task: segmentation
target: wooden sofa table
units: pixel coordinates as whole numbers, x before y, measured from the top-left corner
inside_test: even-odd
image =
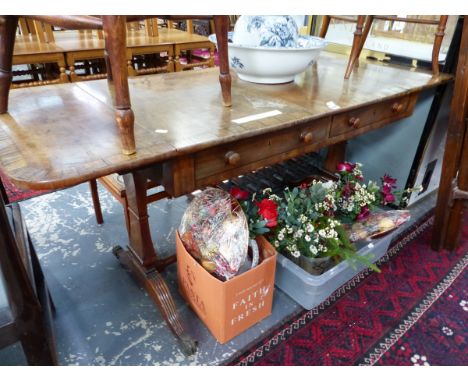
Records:
[[[113,108],[105,80],[54,85],[43,88],[17,89],[11,91],[9,112],[0,116],[0,168],[19,186],[34,189],[55,189],[71,186],[117,172],[123,174],[128,200],[129,248],[118,253],[120,260],[129,266],[145,287],[187,352],[194,351],[194,344],[184,330],[166,285],[159,272],[174,259],[159,259],[150,235],[146,202],[146,183],[149,178],[164,186],[169,195],[178,196],[247,172],[331,145],[338,146],[350,138],[384,126],[391,122],[408,116],[412,113],[418,94],[423,90],[452,80],[450,75],[433,76],[426,72],[415,72],[402,68],[374,63],[362,63],[349,81],[342,78],[348,61],[346,56],[323,52],[318,61],[292,83],[280,85],[261,85],[244,82],[233,76],[232,89],[233,108],[223,107],[215,69],[130,78],[129,84],[135,118],[136,154],[128,156],[121,153],[118,134],[114,127]],[[336,155],[331,161],[341,159]]]

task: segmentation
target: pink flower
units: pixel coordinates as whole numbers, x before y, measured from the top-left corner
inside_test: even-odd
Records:
[[[277,225],[278,211],[277,205],[273,200],[265,199],[264,199],[259,202],[255,202],[259,210],[259,215],[264,218],[263,219],[267,220],[266,227],[271,228],[275,227]]]
[[[246,191],[238,187],[232,187],[230,190],[230,195],[234,198],[240,200],[245,200],[249,198],[249,193]]]
[[[388,185],[392,187],[393,188],[397,187],[396,186],[397,179],[393,178],[387,174],[384,174],[383,178],[382,176],[382,183],[383,181],[384,185]]]
[[[342,162],[337,165],[337,171],[340,172],[352,172],[355,167],[355,165],[351,163],[347,162]]]
[[[386,193],[388,194],[384,194],[383,203],[386,204],[395,202],[396,199],[394,195],[390,193]]]
[[[369,215],[370,214],[370,210],[369,210],[368,206],[365,206],[361,207],[360,213],[357,215],[356,220],[359,221],[365,220]]]
[[[385,195],[390,194],[392,193],[392,189],[391,185],[387,184],[384,184],[382,187],[381,192]]]
[[[351,194],[353,190],[354,192],[352,185],[348,182],[343,186],[342,195],[344,197],[349,197]]]

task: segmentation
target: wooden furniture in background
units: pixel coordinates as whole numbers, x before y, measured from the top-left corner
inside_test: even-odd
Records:
[[[457,247],[459,240],[468,198],[468,20],[466,15],[463,24],[463,29],[458,61],[450,116],[439,188],[432,237],[432,247],[436,250],[444,249],[453,250]]]
[[[366,16],[360,15],[355,18],[346,16],[325,15],[323,16],[322,25],[319,33],[319,37],[325,38],[332,18],[335,19],[347,22],[356,23],[356,29],[354,35],[351,51],[349,57],[348,65],[347,65],[344,78],[347,79],[349,78],[357,61],[359,60],[360,53],[364,44],[365,40],[367,36],[363,36],[363,28],[366,20]]]
[[[67,67],[69,71],[69,77],[71,82],[84,81],[96,79],[102,79],[107,77],[104,60],[105,54],[105,42],[103,37],[102,30],[67,30],[55,32],[55,36],[56,44],[64,51]],[[128,53],[126,57],[128,60]]]
[[[437,27],[434,37],[432,56],[432,71],[433,75],[439,75],[439,54],[448,17],[448,15],[441,15],[438,20],[419,18],[412,18],[410,17],[402,18],[395,16],[371,15],[367,17],[365,28],[363,32],[363,37],[361,41],[357,55],[359,57],[371,28],[374,20],[384,20],[394,22],[401,22],[418,24],[433,25]]]
[[[405,18],[388,15],[371,15],[365,16],[361,15],[355,18],[344,16],[338,16],[324,15],[323,21],[319,36],[324,38],[328,30],[330,22],[332,18],[348,22],[355,22],[357,24],[350,55],[348,65],[345,72],[345,78],[349,78],[355,66],[358,65],[359,58],[365,43],[373,24],[373,20],[385,20],[393,22],[402,22],[437,26],[433,43],[432,58],[432,71],[434,75],[439,75],[439,54],[448,17],[447,15],[441,15],[438,20],[419,18],[413,18],[409,17]]]
[[[32,20],[21,18],[19,20],[19,28],[20,34],[16,35],[15,45],[12,64],[26,66],[28,69],[16,69],[13,75],[18,76],[18,80],[12,84],[12,88],[43,85],[69,82],[66,72],[66,64],[64,50],[56,44],[51,25],[37,20]],[[28,76],[28,79],[22,80],[21,76]]]
[[[194,28],[192,20],[186,20],[186,31],[184,31],[173,29],[168,29],[173,32],[174,38],[175,71],[179,71],[196,68],[197,67],[214,67],[215,65],[214,59],[215,51],[215,45],[209,41],[207,37],[194,33]],[[208,57],[201,55],[195,55],[195,50],[200,50],[207,51]],[[181,57],[185,57],[186,63],[181,62]]]
[[[134,131],[134,115],[131,107],[130,96],[128,88],[128,80],[126,48],[126,16],[112,16],[106,15],[101,18],[92,16],[26,16],[31,19],[41,21],[67,29],[104,29],[106,56],[106,63],[108,68],[108,78],[114,101],[115,118],[119,132],[122,152],[126,155],[134,154],[136,150]],[[5,113],[8,109],[8,97],[12,75],[12,61],[18,17],[14,16],[1,16],[0,21],[0,113]],[[228,16],[212,16],[215,23],[216,32],[219,43],[218,48],[220,56],[220,72],[219,79],[221,86],[223,102],[225,106],[231,106],[231,93],[230,89],[231,79],[229,71],[227,44],[227,35],[229,20]],[[146,18],[142,16],[128,16],[128,22]],[[168,18],[182,18],[182,16],[164,16]],[[184,19],[190,17],[184,15]]]
[[[4,302],[0,293],[0,349],[20,341],[29,365],[58,365],[53,332],[52,312],[53,307],[44,277],[30,238],[21,216],[21,212],[18,204],[5,206],[3,198],[0,198],[0,258],[0,291],[6,293],[6,301]]]
[[[108,191],[113,195],[122,206],[124,210],[124,214],[127,231],[129,230],[129,226],[128,205],[127,194],[122,176],[117,174],[112,174],[99,178],[98,180],[105,188]],[[169,195],[164,191],[162,187],[150,180],[147,180],[147,190],[146,205],[168,197]],[[97,185],[97,181],[93,178],[89,183],[97,223],[102,224],[104,223]]]
[[[130,27],[127,33],[127,46],[130,53],[131,60],[129,63],[129,75],[150,74],[164,72],[174,72],[174,44],[168,39],[161,38],[159,33],[160,29],[158,25],[158,20],[155,16],[154,18],[145,19],[142,27],[141,22],[127,23]]]
[[[444,74],[436,77],[426,72],[412,72],[393,65],[363,62],[352,81],[344,80],[342,75],[347,63],[346,56],[322,52],[316,64],[305,72],[300,82],[272,86],[253,84],[233,78],[233,94],[249,95],[237,98],[232,108],[225,108],[219,101],[219,88],[215,83],[219,71],[210,69],[132,78],[129,82],[137,123],[135,127],[137,150],[133,156],[123,155],[119,149],[119,137],[114,127],[111,97],[105,80],[11,91],[10,113],[0,115],[0,167],[17,186],[35,189],[52,189],[68,187],[114,173],[122,174],[126,191],[129,241],[127,250],[117,250],[116,255],[134,274],[160,309],[161,313],[187,353],[194,352],[195,344],[185,331],[161,273],[175,259],[159,257],[151,239],[147,202],[148,179],[163,186],[169,196],[179,196],[259,168],[345,141],[411,115],[419,92],[451,80],[452,76]],[[241,123],[233,122],[238,118],[255,115],[277,109],[277,116]],[[51,103],[38,102],[45,96],[58,101]],[[340,107],[331,109],[326,105],[331,99]],[[31,113],[30,105],[36,105],[42,113]],[[19,101],[29,98],[29,105]]]

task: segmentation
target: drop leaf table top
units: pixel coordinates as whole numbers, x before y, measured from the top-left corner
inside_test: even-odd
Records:
[[[245,82],[233,75],[232,92],[234,101],[231,108],[223,107],[220,101],[221,94],[217,81],[218,70],[213,69],[137,77],[129,79],[132,106],[135,116],[136,155],[122,156],[118,132],[115,126],[111,99],[105,80],[11,90],[8,114],[0,115],[0,166],[18,186],[34,189],[51,189],[67,187],[114,172],[125,172],[231,143],[268,135],[276,132],[297,130],[305,126],[312,126],[317,121],[337,117],[407,96],[417,95],[422,90],[449,81],[453,77],[443,74],[435,78],[429,72],[418,72],[399,67],[373,63],[362,63],[349,80],[343,78],[347,57],[323,51],[318,62],[310,66],[307,71],[297,76],[295,82],[281,85],[262,85]],[[248,122],[237,123],[232,120],[276,110],[278,115]],[[326,133],[320,140],[325,146],[350,137],[346,132],[333,137]],[[355,129],[361,133],[367,131],[364,125],[363,130]]]

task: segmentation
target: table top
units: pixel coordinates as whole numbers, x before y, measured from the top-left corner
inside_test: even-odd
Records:
[[[323,51],[318,61],[297,77],[293,83],[278,85],[260,85],[239,80],[233,71],[232,93],[233,107],[227,108],[222,106],[217,68],[194,71],[143,76],[129,79],[130,91],[135,120],[136,154],[129,156],[121,154],[120,142],[106,80],[10,90],[9,113],[0,115],[0,166],[17,186],[34,189],[52,189],[70,186],[111,173],[128,171],[229,142],[313,123],[316,119],[398,96],[413,93],[452,80],[448,74],[434,77],[428,72],[419,72],[400,67],[363,61],[348,81],[343,78],[348,57]],[[255,121],[236,123],[236,119],[276,110],[282,114]],[[329,108],[330,102],[339,108]]]

